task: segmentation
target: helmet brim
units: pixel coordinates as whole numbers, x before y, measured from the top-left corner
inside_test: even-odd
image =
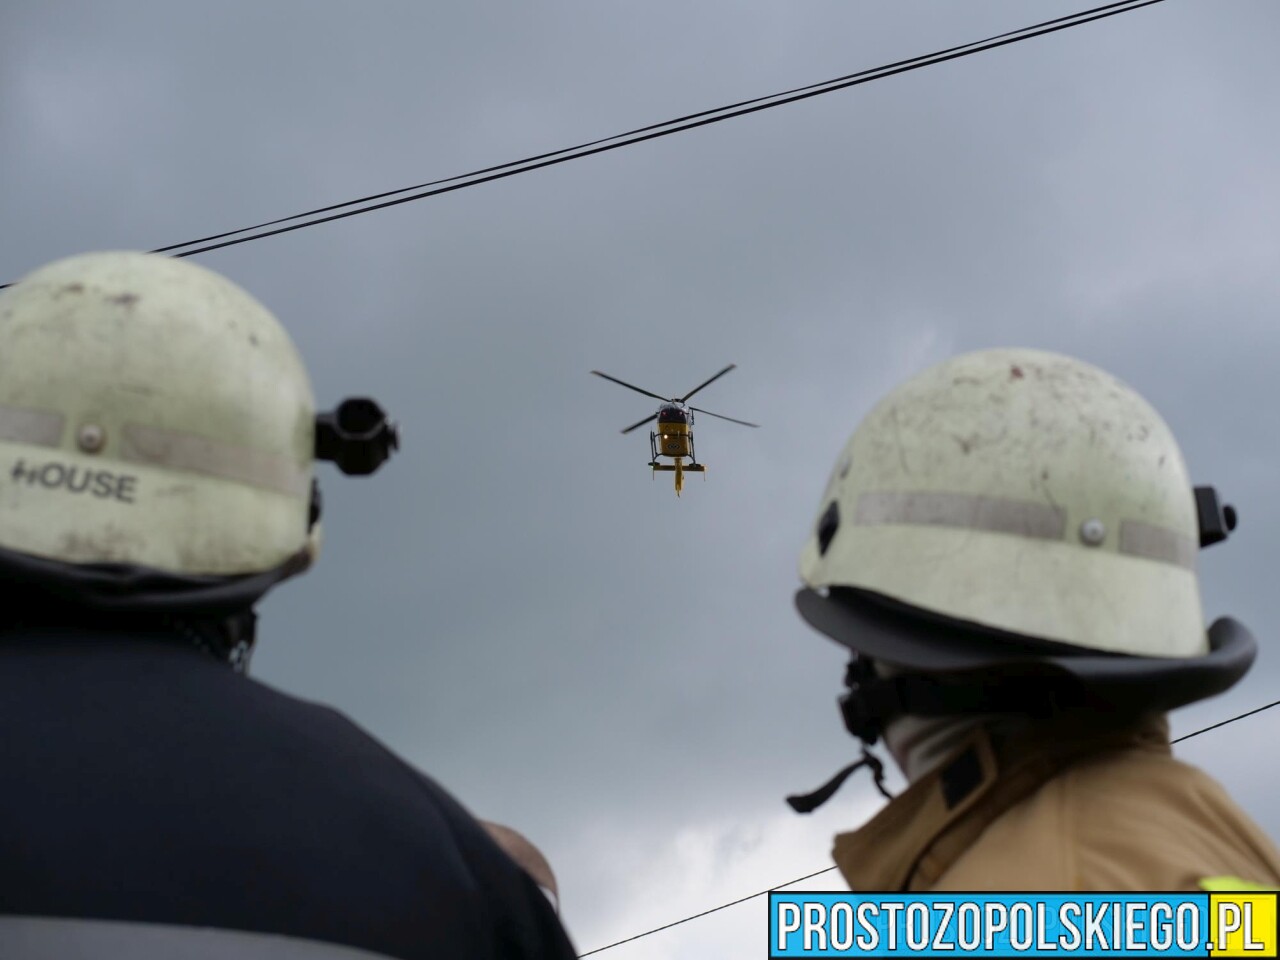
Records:
[[[1217,619],[1208,630],[1209,653],[1198,657],[1142,657],[1094,651],[1057,642],[1012,633],[926,611],[868,591],[834,587],[825,594],[804,587],[794,595],[798,612],[813,628],[860,655],[916,672],[935,674],[1005,675],[1012,673],[1031,675],[1047,671],[1076,679],[1099,700],[1121,708],[1163,712],[1225,692],[1245,675],[1256,657],[1257,641],[1244,625],[1229,617]]]
[[[305,547],[271,570],[236,576],[178,574],[131,564],[74,564],[0,548],[0,582],[8,586],[11,606],[24,604],[63,611],[69,616],[88,614],[160,614],[215,619],[250,610],[272,587],[306,570],[313,557]]]

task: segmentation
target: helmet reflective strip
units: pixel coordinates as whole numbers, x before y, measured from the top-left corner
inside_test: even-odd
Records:
[[[910,524],[968,528],[1045,539],[1062,539],[1065,530],[1066,515],[1064,510],[1042,503],[955,493],[922,492],[867,492],[858,497],[854,519],[856,525]]]
[[[860,526],[895,525],[926,525],[981,530],[1040,539],[1062,540],[1066,531],[1066,512],[1061,508],[1037,502],[955,493],[929,491],[903,492],[876,491],[860,494],[855,509],[854,524]],[[1190,539],[1173,530],[1137,521],[1123,520],[1120,525],[1117,547],[1119,553],[1193,569],[1197,549]]]
[[[126,424],[122,431],[121,459],[129,461],[203,474],[300,497],[305,496],[309,489],[309,473],[305,468],[288,458],[270,454],[244,446],[187,433],[137,424]]]
[[[1121,553],[1178,565],[1194,571],[1197,548],[1190,538],[1169,529],[1138,521],[1124,520],[1120,524],[1118,549]]]
[[[61,413],[8,406],[0,406],[0,440],[41,446],[54,447],[60,443],[65,418]]]

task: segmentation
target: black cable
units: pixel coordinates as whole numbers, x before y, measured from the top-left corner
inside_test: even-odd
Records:
[[[693,120],[786,96],[820,88],[843,81],[954,52],[982,43],[986,43],[1097,12],[1130,4],[1135,0],[1120,0],[1115,2],[995,36],[983,41],[977,41],[817,83],[686,115],[573,146],[484,168],[467,173],[383,192],[268,221],[251,226],[154,249],[150,253],[164,253],[184,247],[220,240],[243,233],[401,194],[479,176],[511,167],[521,166],[563,154],[572,153],[602,144]]]
[[[587,952],[578,956],[583,958],[644,937],[727,908],[757,897],[766,895],[770,892],[837,869],[833,866],[806,875],[764,891],[743,897],[699,913],[684,918]]]
[[[301,229],[438,195],[655,139],[869,82],[1065,29],[1158,3],[1165,0],[1126,1],[1120,9],[1096,8],[1108,11],[1089,17],[1055,25],[1014,36],[1000,35],[1006,37],[950,49],[958,52],[914,58],[903,66],[878,68],[855,75],[850,79],[791,95],[727,112],[579,151],[554,155],[549,158],[467,179],[458,176],[464,182],[453,183],[410,195],[246,236],[201,246],[174,255],[182,258]]]
[[[163,253],[198,244],[205,244],[173,255],[185,257],[288,232],[437,195],[689,130],[887,77],[1073,27],[1160,2],[1165,0],[1121,0],[1115,2],[966,44],[854,73],[832,80],[692,114],[587,143],[411,187],[401,188],[194,240],[157,248],[152,253]],[[384,201],[237,238],[241,234],[374,200]],[[435,188],[396,199],[383,199],[425,187]]]
[[[1173,745],[1191,738],[1267,710],[1280,705],[1280,700],[1259,707],[1223,721],[1214,724],[1170,741]]]
[[[834,865],[773,887],[768,890],[758,892],[664,925],[595,949],[579,955],[580,959],[670,928],[767,894],[802,881],[838,869]],[[1280,699],[1246,712],[1203,728],[1170,741],[1172,745],[1265,711],[1280,705]]]

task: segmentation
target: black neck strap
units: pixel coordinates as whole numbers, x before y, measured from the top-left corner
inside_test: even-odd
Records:
[[[864,747],[861,759],[845,767],[822,786],[808,794],[787,796],[786,801],[797,813],[808,814],[827,802],[844,783],[851,774],[865,766],[872,770],[876,787],[886,799],[893,799],[884,784],[884,769],[883,762]]]
[[[941,677],[918,673],[886,677],[876,675],[870,661],[856,656],[850,663],[845,677],[849,692],[840,699],[840,706],[845,724],[850,733],[869,744],[874,744],[882,734],[885,725],[896,717],[907,715],[932,717],[983,714],[1023,715],[1034,718],[1047,718],[1084,703],[1085,690],[1061,672],[1028,674],[964,674]]]

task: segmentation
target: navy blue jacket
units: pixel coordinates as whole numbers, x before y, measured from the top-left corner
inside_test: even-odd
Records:
[[[454,799],[336,711],[276,692],[172,637],[47,628],[0,634],[0,919],[72,918],[282,935],[313,944],[345,945],[383,958],[567,959],[576,955],[547,898]]]

